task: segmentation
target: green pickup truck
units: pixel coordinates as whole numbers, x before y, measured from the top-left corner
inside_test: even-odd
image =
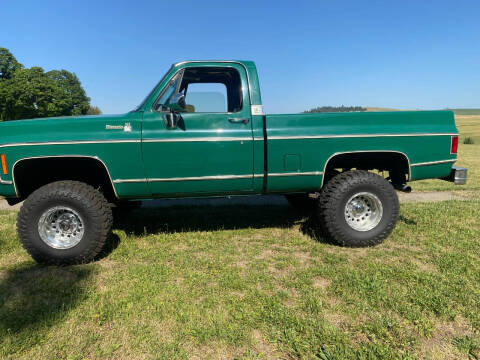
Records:
[[[55,264],[73,264],[92,260],[102,250],[112,226],[112,210],[126,208],[142,199],[267,194],[285,194],[293,205],[311,209],[323,234],[343,246],[370,246],[381,242],[392,232],[399,215],[399,203],[395,189],[409,192],[408,181],[438,177],[459,184],[465,183],[467,170],[452,166],[457,160],[458,134],[452,111],[373,112],[267,115],[263,113],[257,70],[252,61],[188,61],[175,64],[136,109],[121,115],[67,117],[0,122],[0,193],[11,205],[24,201],[18,216],[17,229],[22,244],[37,262]]]

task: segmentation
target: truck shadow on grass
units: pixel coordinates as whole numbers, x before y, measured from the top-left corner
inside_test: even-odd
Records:
[[[92,274],[90,266],[74,267],[68,267],[42,266],[30,263],[2,273],[0,279],[0,357],[30,348],[41,342],[49,328],[65,318],[70,312],[87,298],[88,288],[88,280]]]
[[[244,204],[246,203],[216,206],[202,205],[202,200],[195,200],[191,206],[183,205],[175,205],[175,201],[170,200],[173,206],[165,207],[143,207],[127,214],[123,214],[116,218],[113,229],[123,230],[128,234],[138,236],[161,233],[171,233],[205,231],[234,230],[249,228],[253,229],[272,228],[288,228],[298,225],[301,232],[317,241],[332,243],[320,230],[314,216],[307,212],[298,210],[286,204]]]

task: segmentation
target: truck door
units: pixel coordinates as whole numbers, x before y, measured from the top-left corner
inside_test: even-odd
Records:
[[[158,197],[191,194],[204,194],[247,193],[253,190],[253,136],[247,76],[244,68],[237,64],[217,66],[202,64],[191,64],[172,75],[170,80],[161,92],[151,110],[144,113],[142,147],[147,180],[153,195]],[[170,122],[175,115],[174,124]],[[171,110],[176,110],[173,116]]]

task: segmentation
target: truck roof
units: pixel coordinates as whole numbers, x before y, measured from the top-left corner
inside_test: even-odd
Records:
[[[246,66],[246,67],[255,66],[255,62],[248,60],[187,60],[179,62],[173,64],[172,66],[177,66],[181,65],[185,63],[196,63],[194,62],[203,63],[237,63]]]

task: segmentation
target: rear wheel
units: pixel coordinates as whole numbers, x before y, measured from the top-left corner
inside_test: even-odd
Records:
[[[44,186],[32,193],[24,203],[19,213],[17,221],[17,232],[24,247],[37,262],[49,264],[65,265],[83,263],[93,260],[103,247],[111,229],[112,223],[112,214],[110,206],[103,195],[92,187],[84,183],[73,181],[59,181]]]
[[[399,214],[399,205],[398,198],[394,189],[390,183],[382,177],[366,171],[357,170],[355,171],[348,171],[335,176],[325,185],[320,195],[318,211],[318,218],[324,233],[340,245],[360,247],[376,245],[380,243],[389,236],[396,224]]]

